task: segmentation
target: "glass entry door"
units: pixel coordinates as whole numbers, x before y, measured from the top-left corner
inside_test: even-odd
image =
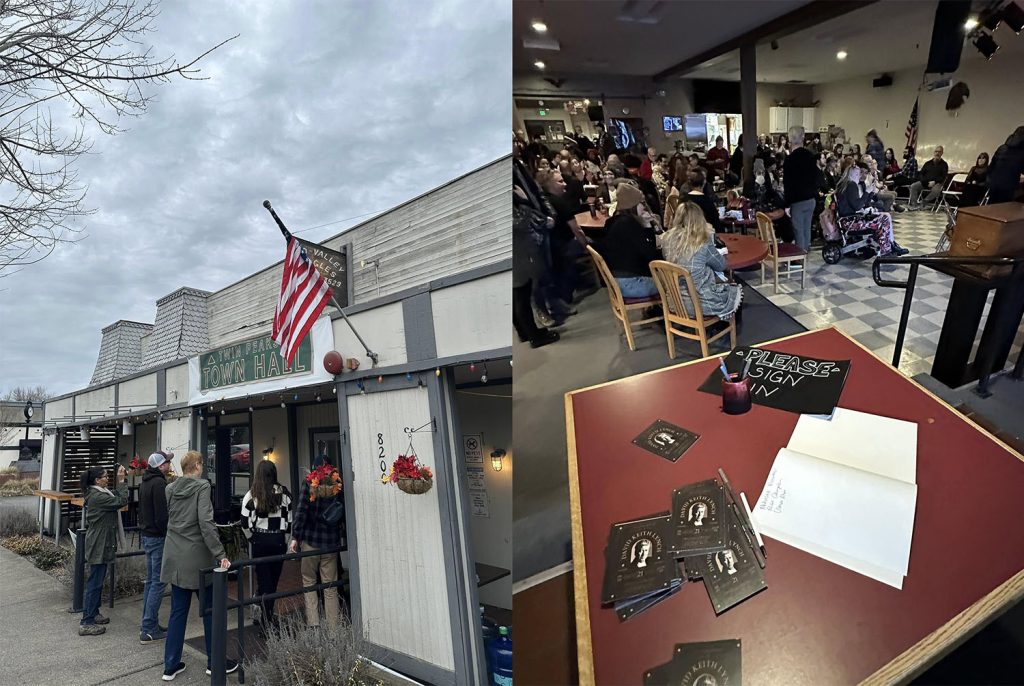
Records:
[[[206,435],[206,476],[213,482],[214,492],[214,516],[217,523],[222,524],[239,520],[241,509],[241,502],[251,483],[253,464],[251,445],[251,428],[246,415],[232,418],[225,418],[225,424],[221,424],[219,416],[214,420],[216,424],[207,426]],[[226,425],[232,420],[245,419],[245,424]]]

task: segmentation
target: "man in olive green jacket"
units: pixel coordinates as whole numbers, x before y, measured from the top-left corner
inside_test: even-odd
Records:
[[[219,562],[224,569],[230,566],[214,522],[210,482],[202,478],[202,454],[191,450],[181,460],[182,476],[166,487],[168,519],[160,581],[171,584],[171,608],[165,646],[165,667],[163,680],[170,681],[186,667],[181,659],[188,616],[193,592],[200,598],[202,607],[212,607],[211,576],[207,576],[205,584],[201,583],[200,570],[212,567]],[[211,616],[205,613],[203,620],[209,674]],[[228,659],[228,672],[237,670],[237,663]]]

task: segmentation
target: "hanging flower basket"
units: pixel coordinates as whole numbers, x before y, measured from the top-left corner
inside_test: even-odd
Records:
[[[148,466],[147,462],[143,460],[137,455],[135,455],[129,464],[129,474],[135,478],[144,474],[145,470]]]
[[[388,475],[382,475],[382,484],[395,483],[399,489],[408,494],[424,494],[432,488],[433,482],[433,475],[430,468],[419,463],[418,458],[414,452],[410,451],[409,455],[399,455],[394,462]]]
[[[405,493],[415,495],[427,493],[432,488],[433,482],[433,478],[421,478],[417,479],[406,477],[399,477],[396,482],[399,489]]]

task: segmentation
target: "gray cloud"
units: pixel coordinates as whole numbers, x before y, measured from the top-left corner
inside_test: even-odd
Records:
[[[296,3],[224,2],[164,3],[151,40],[157,53],[188,59],[230,35],[242,35],[201,63],[205,81],[177,81],[147,90],[156,96],[146,115],[121,122],[129,130],[117,137],[94,136],[93,153],[80,163],[81,180],[89,185],[87,204],[98,211],[80,222],[88,238],[59,249],[44,261],[0,281],[0,393],[13,386],[42,384],[57,394],[85,386],[91,378],[103,327],[121,318],[152,322],[157,299],[183,285],[215,291],[283,257],[284,243],[260,202],[269,197],[290,228],[299,229],[392,207],[507,153],[511,116],[511,7],[507,0],[420,2],[329,1]],[[301,234],[319,241],[357,223],[358,219]]]

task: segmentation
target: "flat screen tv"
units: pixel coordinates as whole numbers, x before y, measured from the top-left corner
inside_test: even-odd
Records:
[[[683,117],[679,116],[663,116],[663,130],[666,132],[677,132],[683,130]]]

